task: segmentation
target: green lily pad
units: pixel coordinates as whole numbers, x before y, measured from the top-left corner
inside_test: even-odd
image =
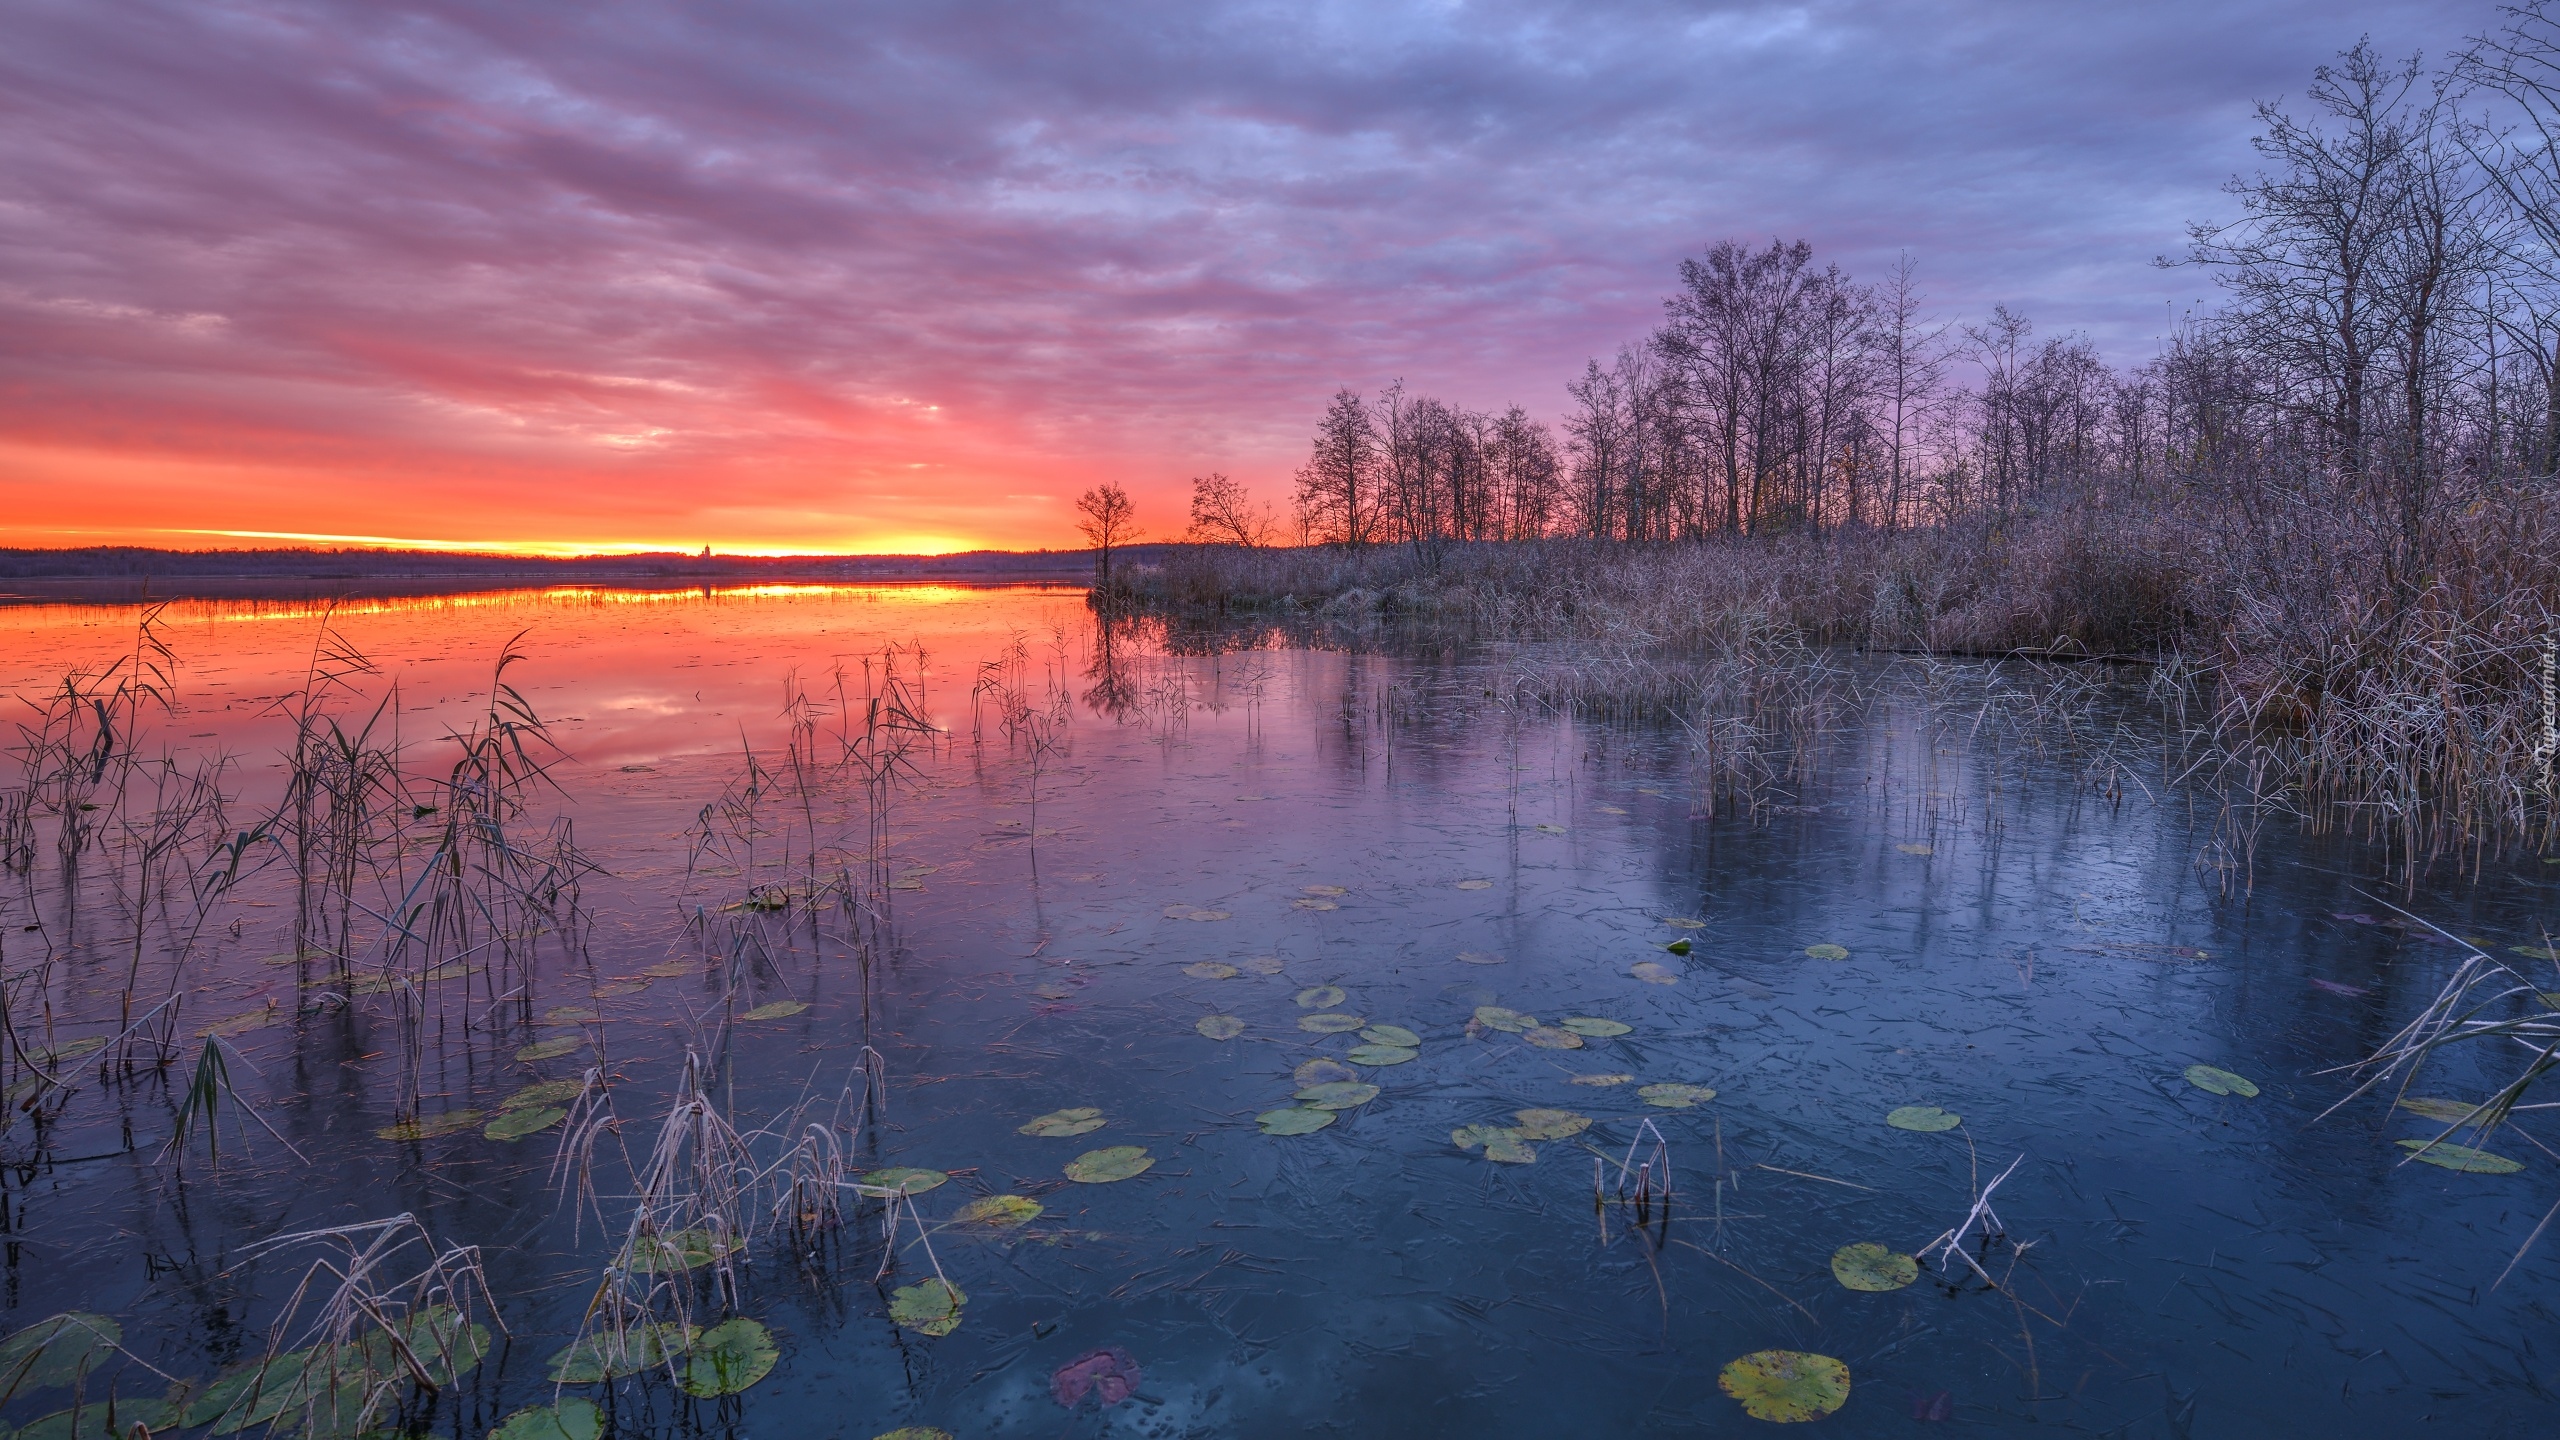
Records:
[[[1379,1086],[1353,1081],[1349,1082],[1329,1082],[1310,1086],[1300,1091],[1293,1097],[1303,1105],[1324,1110],[1342,1110],[1366,1104],[1380,1093]]]
[[[735,1236],[700,1228],[691,1228],[660,1235],[638,1235],[627,1247],[623,1259],[626,1268],[638,1274],[675,1274],[712,1264],[742,1247]]]
[[[1482,1125],[1468,1125],[1452,1132],[1453,1143],[1463,1150],[1481,1149],[1486,1159],[1500,1163],[1523,1164],[1534,1163],[1534,1150],[1524,1142],[1523,1136],[1516,1129]]]
[[[1780,1423],[1810,1421],[1837,1411],[1847,1400],[1851,1384],[1849,1368],[1836,1358],[1811,1353],[1765,1349],[1739,1358],[1725,1366],[1719,1376],[1719,1388],[1739,1402],[1751,1418]]]
[[[1662,1108],[1690,1108],[1696,1104],[1713,1100],[1717,1093],[1713,1088],[1687,1083],[1667,1082],[1641,1086],[1637,1092],[1638,1098],[1646,1104]]]
[[[2423,1140],[2404,1139],[2395,1143],[2413,1152],[2412,1158],[2430,1164],[2467,1173],[2496,1174],[2515,1173],[2523,1168],[2521,1163],[2512,1159],[2470,1147],[2449,1143],[2430,1144]]]
[[[1954,1129],[1963,1122],[1961,1116],[1935,1106],[1910,1105],[1894,1108],[1885,1118],[1885,1123],[1894,1128],[1923,1133],[1936,1133]]]
[[[403,1142],[410,1142],[436,1138],[479,1126],[485,1118],[484,1112],[474,1109],[443,1112],[432,1116],[415,1117],[375,1131],[379,1139]]]
[[[786,999],[765,1004],[745,1012],[738,1017],[741,1022],[758,1022],[785,1018],[805,1012],[810,1007],[804,1002]]]
[[[878,1188],[895,1189],[908,1196],[925,1193],[945,1183],[949,1177],[944,1172],[912,1167],[890,1167],[866,1173],[858,1177],[858,1183]]]
[[[2232,1072],[2208,1065],[2196,1064],[2186,1068],[2184,1075],[2194,1086],[2216,1095],[2236,1095],[2253,1098],[2260,1094],[2259,1087],[2249,1080]]]
[[[310,1360],[310,1351],[287,1352],[221,1376],[190,1401],[180,1422],[186,1426],[210,1425],[213,1435],[227,1435],[274,1419],[302,1397],[301,1377]]]
[[[703,1331],[688,1353],[679,1382],[686,1393],[697,1398],[714,1398],[740,1393],[767,1377],[778,1359],[778,1349],[767,1327],[752,1319],[737,1316]],[[902,1324],[911,1323],[898,1317],[895,1299],[907,1292],[893,1294],[892,1316]],[[954,1290],[951,1325],[957,1325],[958,1297]],[[947,1328],[927,1333],[947,1333]]]
[[[529,1063],[543,1061],[571,1054],[585,1045],[584,1037],[572,1037],[557,1038],[528,1045],[513,1052],[516,1060]]]
[[[1184,973],[1193,977],[1212,980],[1234,978],[1240,973],[1236,966],[1224,962],[1202,961],[1184,966]]]
[[[552,1405],[526,1408],[510,1415],[489,1435],[489,1440],[600,1440],[605,1426],[604,1414],[593,1402],[581,1397],[567,1397]]]
[[[538,1108],[506,1110],[484,1128],[484,1137],[494,1140],[511,1142],[551,1127],[566,1118],[566,1110],[555,1105]]]
[[[939,1276],[893,1291],[889,1312],[891,1319],[898,1325],[935,1337],[948,1335],[959,1326],[967,1296]]]
[[[576,1006],[562,1006],[546,1010],[541,1017],[539,1023],[549,1026],[569,1026],[580,1025],[596,1021],[601,1017],[592,1008]]]
[[[953,1215],[950,1225],[997,1230],[1017,1229],[1044,1213],[1045,1206],[1026,1197],[1011,1195],[995,1195],[972,1200]]]
[[[1919,1270],[1916,1259],[1871,1242],[1859,1242],[1839,1249],[1831,1259],[1831,1269],[1840,1284],[1852,1290],[1867,1292],[1888,1292],[1904,1288],[1916,1280]]]
[[[1646,960],[1631,965],[1629,974],[1647,983],[1670,985],[1678,983],[1680,976],[1678,972],[1657,962]]]
[[[1573,1112],[1554,1109],[1528,1109],[1516,1112],[1516,1132],[1522,1139],[1547,1141],[1567,1139],[1587,1129],[1592,1122],[1589,1118]]]
[[[175,1428],[180,1418],[179,1407],[164,1398],[112,1396],[89,1396],[80,1408],[63,1410],[33,1419],[15,1433],[11,1440],[127,1440],[137,1428],[152,1432]]]
[[[2509,947],[2513,953],[2541,960],[2560,960],[2560,948],[2544,945],[2518,945]]]
[[[1413,1031],[1401,1026],[1381,1024],[1366,1027],[1359,1032],[1362,1039],[1374,1044],[1406,1048],[1418,1048],[1421,1038]]]
[[[1461,962],[1474,965],[1490,965],[1506,963],[1506,957],[1498,953],[1469,950],[1458,952],[1455,958]]]
[[[1676,956],[1685,957],[1689,956],[1693,950],[1692,942],[1684,937],[1667,943],[1660,947],[1667,952]]]
[[[1346,888],[1339,885],[1317,884],[1302,887],[1302,892],[1308,895],[1338,898],[1348,893]]]
[[[1339,986],[1325,985],[1304,989],[1295,996],[1298,1007],[1319,1010],[1330,1009],[1344,1003],[1347,996]]]
[[[2397,1107],[2431,1120],[2457,1124],[2469,1121],[2482,1107],[2469,1102],[2423,1097],[2403,1097],[2397,1101]]]
[[[1299,1106],[1265,1112],[1256,1117],[1263,1133],[1268,1135],[1289,1136],[1308,1134],[1334,1124],[1338,1117],[1333,1109]]]
[[[1706,922],[1692,917],[1664,917],[1661,923],[1674,928],[1694,931],[1706,928]]]
[[[638,973],[654,979],[681,978],[694,973],[699,967],[696,962],[682,959],[676,959],[645,967]]]
[[[1293,1079],[1301,1086],[1308,1087],[1334,1083],[1358,1082],[1359,1074],[1347,1065],[1328,1058],[1317,1058],[1302,1063],[1293,1070]]]
[[[936,1427],[902,1427],[878,1436],[873,1440],[955,1440],[950,1432]]]
[[[1581,1036],[1571,1031],[1557,1027],[1545,1026],[1533,1026],[1522,1032],[1523,1038],[1530,1044],[1539,1048],[1560,1049],[1577,1049],[1583,1047],[1584,1042]]]
[[[1059,1138],[1081,1135],[1102,1127],[1106,1123],[1102,1110],[1092,1107],[1075,1107],[1045,1114],[1019,1127],[1017,1133],[1032,1136]]]
[[[692,1327],[670,1322],[636,1326],[617,1335],[607,1332],[589,1336],[554,1354],[548,1362],[548,1378],[557,1384],[591,1384],[661,1368],[688,1350],[699,1332]]]
[[[66,1312],[48,1318],[17,1332],[0,1345],[0,1396],[22,1395],[37,1389],[72,1385],[114,1353],[121,1340],[121,1327],[112,1317],[86,1312]]]
[[[1063,1168],[1067,1178],[1078,1183],[1093,1184],[1111,1183],[1131,1178],[1152,1167],[1154,1161],[1145,1148],[1136,1146],[1116,1146],[1086,1152]]]
[[[1212,1015],[1195,1022],[1195,1029],[1204,1037],[1220,1041],[1230,1040],[1243,1033],[1246,1024],[1238,1017],[1227,1015]]]
[[[1631,1082],[1634,1076],[1624,1073],[1598,1073],[1573,1076],[1568,1083],[1589,1087],[1613,1087]]]
[[[1587,1038],[1610,1038],[1630,1033],[1633,1027],[1620,1022],[1592,1017],[1569,1017],[1558,1022],[1560,1028]]]
[[[1827,961],[1844,961],[1850,957],[1850,952],[1845,947],[1832,943],[1820,943],[1806,947],[1803,953],[1810,958]],[[1788,1352],[1763,1352],[1767,1353],[1790,1353]]]
[[[1536,1018],[1506,1007],[1491,1005],[1481,1005],[1474,1010],[1474,1019],[1480,1026],[1510,1033],[1521,1033],[1539,1024]]]
[[[1472,891],[1483,890],[1492,888],[1494,882],[1488,879],[1465,879],[1455,883],[1455,888],[1465,891]]]
[[[1355,1064],[1376,1067],[1406,1063],[1418,1058],[1419,1051],[1413,1048],[1377,1045],[1360,1045],[1347,1052],[1346,1059]]]
[[[533,1084],[519,1090],[499,1102],[499,1110],[505,1111],[563,1105],[579,1096],[584,1091],[584,1082],[579,1079],[562,1079]]]
[[[1361,1029],[1365,1023],[1364,1017],[1332,1012],[1320,1012],[1302,1016],[1298,1024],[1302,1031],[1321,1034],[1339,1034]]]
[[[1899,843],[1896,848],[1901,854],[1917,856],[1929,856],[1933,854],[1933,846],[1927,842]]]

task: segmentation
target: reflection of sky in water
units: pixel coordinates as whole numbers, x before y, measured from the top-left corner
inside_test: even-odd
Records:
[[[2443,975],[2448,949],[2340,915],[2390,916],[2355,850],[2263,832],[2254,891],[2197,862],[2219,819],[2211,800],[2167,789],[2158,719],[2128,690],[2075,711],[2095,740],[2064,747],[1977,668],[1863,668],[1880,701],[1825,742],[1818,781],[1781,812],[1709,818],[1669,741],[1484,704],[1481,660],[1282,650],[1179,659],[1124,641],[1123,716],[1096,714],[1093,640],[1074,593],[934,589],[615,597],[601,591],[375,605],[341,615],[347,634],[383,662],[413,738],[469,721],[501,643],[526,630],[515,682],[561,725],[563,805],[608,873],[589,883],[593,971],[549,961],[526,997],[439,998],[420,1042],[428,1108],[476,1106],[571,1064],[518,1065],[519,1014],[591,1003],[635,1117],[663,1096],[682,1050],[714,1033],[719,997],[699,975],[626,980],[684,950],[686,916],[774,954],[739,1005],[796,997],[808,1012],[742,1029],[727,1055],[745,1120],[844,1082],[860,1039],[861,986],[844,946],[716,908],[805,862],[795,812],[692,862],[687,828],[737,772],[742,746],[776,761],[786,674],[821,701],[890,642],[925,646],[928,708],[951,736],[896,795],[885,862],[895,918],[870,1032],[894,1080],[876,1160],[953,1172],[922,1210],[939,1221],[974,1194],[1027,1194],[1048,1212],[1009,1242],[941,1232],[934,1249],[969,1298],[960,1330],[930,1341],[887,1324],[875,1229],[805,1271],[769,1247],[748,1274],[744,1306],[783,1336],[785,1361],[738,1412],[743,1433],[939,1424],[961,1436],[1060,1433],[1048,1372],[1096,1346],[1126,1346],[1147,1378],[1110,1430],[1162,1435],[1675,1433],[1747,1423],[1714,1382],[1726,1360],[1772,1346],[1840,1356],[1856,1383],[1833,1428],[1897,1431],[1940,1390],[1964,1422],[2151,1434],[2392,1433],[2458,1416],[2483,1433],[2523,1433],[2560,1377],[2542,1304],[2560,1260],[2544,1250],[2488,1288],[2550,1200],[2560,1165],[2515,1136],[2525,1174],[2491,1178],[2394,1165],[2390,1139],[2427,1132],[2369,1102],[2314,1125],[2343,1084],[2318,1072],[2371,1049]],[[260,1101],[319,1166],[299,1168],[259,1137],[175,1207],[166,1174],[121,1149],[166,1134],[165,1098],[90,1094],[65,1119],[56,1154],[109,1157],[13,1177],[10,1312],[20,1323],[73,1303],[115,1314],[163,1369],[206,1374],[266,1322],[290,1275],[241,1249],[281,1229],[410,1208],[443,1236],[485,1245],[519,1345],[475,1381],[491,1414],[548,1394],[539,1365],[573,1327],[605,1248],[549,1196],[550,1138],[381,1143],[404,1038],[385,1006],[364,1004],[242,1034]],[[314,611],[249,625],[211,605],[170,611],[186,688],[175,736],[212,735],[255,794],[280,731],[259,713],[309,655]],[[1843,1290],[1827,1257],[1855,1240],[1914,1250],[1963,1214],[1972,1179],[2026,1156],[1997,1206],[2024,1247],[1983,1257],[2014,1294]],[[1362,1043],[1300,1029],[1299,992],[1330,984],[1347,1012],[1419,1033],[1419,1058],[1363,1072],[1383,1093],[1311,1136],[1262,1136],[1252,1117],[1289,1102],[1296,1065]],[[296,1000],[291,968],[266,965],[290,906],[267,889],[211,945],[190,1013],[211,1018]],[[1622,1155],[1648,1119],[1669,1142],[1680,1191],[1658,1252],[1591,1207],[1594,1149]],[[1019,633],[1030,700],[1064,672],[1076,699],[1037,781],[972,685]],[[9,687],[128,645],[131,613],[50,608],[0,648]],[[2421,886],[2410,908],[2505,944],[2531,938],[2542,879],[2493,873],[2479,893]],[[1596,1123],[1515,1167],[1460,1152],[1450,1131],[1565,1108]],[[1477,1004],[1627,1023],[1629,1035],[1556,1050],[1467,1024]],[[1098,1144],[1146,1145],[1156,1169],[1120,1185],[1068,1185],[1059,1167]],[[868,844],[859,796],[836,787],[810,805],[831,864]],[[82,960],[60,982],[65,1012],[93,1016],[121,972]],[[1030,1116],[1087,1104],[1109,1123],[1074,1140],[1019,1135]],[[2208,1097],[2181,1077],[2200,1061],[2254,1077],[2257,1101]],[[1908,1103],[1961,1113],[1961,1131],[1915,1135],[1881,1123]],[[1695,1110],[1648,1108],[1631,1092],[1654,1081],[1714,1086]],[[1199,979],[1183,967],[1270,955],[1280,971]],[[2093,755],[2125,766],[2119,801],[2090,779]],[[1216,1013],[1246,1026],[1223,1044],[1194,1030]],[[2459,1069],[2421,1088],[2471,1094]]]

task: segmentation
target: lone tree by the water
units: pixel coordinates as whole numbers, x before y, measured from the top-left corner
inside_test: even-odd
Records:
[[[1134,518],[1134,505],[1124,490],[1115,484],[1106,483],[1090,489],[1077,499],[1076,506],[1082,517],[1078,522],[1079,529],[1096,551],[1098,584],[1106,590],[1111,583],[1111,552],[1134,542],[1137,533]]]

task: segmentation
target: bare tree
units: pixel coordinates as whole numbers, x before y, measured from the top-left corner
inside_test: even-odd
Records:
[[[1298,470],[1296,499],[1304,539],[1356,547],[1371,540],[1378,502],[1374,493],[1379,465],[1378,432],[1369,407],[1358,393],[1346,388],[1338,390],[1319,423],[1309,460]]]
[[[1196,542],[1258,548],[1268,544],[1277,523],[1267,507],[1255,508],[1245,486],[1218,471],[1193,479],[1189,537]]]
[[[1078,528],[1096,552],[1098,583],[1103,592],[1108,593],[1112,582],[1112,552],[1135,541],[1137,534],[1134,505],[1124,490],[1116,484],[1105,483],[1087,490],[1075,503],[1080,515]]]

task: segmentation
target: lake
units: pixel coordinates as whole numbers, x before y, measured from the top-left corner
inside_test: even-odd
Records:
[[[1097,622],[1074,587],[762,586],[740,590],[558,590],[357,601],[176,601],[137,649],[138,606],[43,604],[0,609],[0,688],[26,732],[0,789],[26,794],[0,904],[8,1009],[4,1328],[92,1316],[0,1351],[4,1422],[29,1440],[152,1427],[538,1435],[1034,1436],[1735,1434],[1809,1408],[1825,1432],[1899,1435],[1915,1425],[2158,1436],[2545,1432],[2560,1374],[2560,1241],[2523,1247],[2560,1192],[2531,1113],[2482,1144],[2514,1168],[2407,1163],[2444,1126],[2380,1093],[2325,1113],[2469,952],[2545,947],[2554,870],[2494,856],[2401,883],[2373,849],[2198,779],[2176,682],[2147,672],[1830,653],[1702,664],[1742,699],[1683,724],[1610,703],[1593,655],[1420,633]],[[2475,1101],[2515,1067],[2455,1052],[2408,1093]],[[555,1383],[555,1358],[577,1342],[630,1359],[621,1380]],[[356,1379],[309,1382],[315,1353]],[[107,685],[62,704],[66,673]]]

